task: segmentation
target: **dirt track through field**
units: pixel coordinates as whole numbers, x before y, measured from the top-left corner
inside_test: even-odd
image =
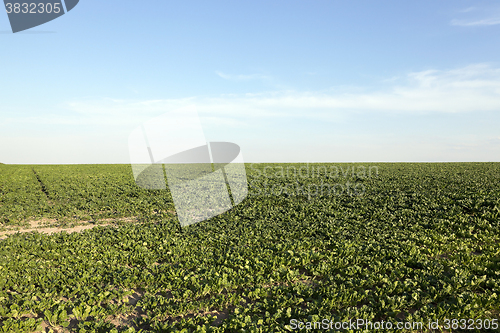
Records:
[[[60,232],[68,232],[66,233],[80,232],[86,230],[91,229],[98,226],[118,226],[113,222],[124,222],[137,223],[137,219],[129,217],[130,218],[107,219],[102,221],[105,223],[98,224],[92,223],[89,221],[79,221],[77,226],[66,228],[55,226],[51,226],[51,224],[56,224],[58,220],[51,220],[47,219],[34,221],[29,221],[30,227],[25,229],[15,230],[0,231],[0,240],[4,240],[10,235],[18,233],[39,232],[39,233],[52,234]]]

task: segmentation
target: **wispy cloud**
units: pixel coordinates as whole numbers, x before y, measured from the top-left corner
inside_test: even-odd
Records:
[[[462,13],[463,13],[475,11],[479,8],[472,6],[461,10],[458,11]]]
[[[476,26],[491,26],[500,24],[500,8],[496,7],[486,8],[481,8],[473,6],[466,8],[458,11],[458,13],[470,13],[464,15],[469,17],[460,18],[456,18],[450,21],[450,25],[457,26],[469,27]]]
[[[48,117],[12,118],[8,122],[30,122],[60,124],[77,124],[127,126],[132,126],[156,115],[190,105],[195,105],[201,115],[213,123],[219,122],[239,126],[266,119],[277,118],[303,118],[330,121],[335,121],[350,113],[405,113],[409,114],[478,112],[500,110],[500,68],[489,64],[475,64],[469,66],[447,70],[432,69],[408,73],[403,77],[391,79],[390,86],[385,85],[381,88],[367,92],[363,89],[340,92],[336,89],[320,91],[299,91],[291,90],[256,93],[222,95],[218,97],[196,97],[177,99],[135,100],[118,100],[108,99],[88,101],[75,101],[65,104],[66,113]]]
[[[326,114],[332,115],[337,113],[357,111],[357,112],[424,113],[434,112],[441,113],[451,113],[500,110],[500,68],[485,64],[476,64],[460,68],[449,70],[427,70],[418,72],[408,73],[405,78],[398,80],[388,89],[365,93],[346,93],[285,91],[257,94],[231,98],[214,98],[203,101],[200,105],[200,109],[212,112],[251,116],[260,116],[265,115],[275,117],[284,116],[288,117],[293,116],[311,118],[322,117]]]
[[[215,73],[220,77],[227,80],[239,81],[254,80],[269,80],[272,78],[269,76],[260,74],[240,75],[234,75],[226,74],[220,71],[216,71]]]
[[[489,64],[474,64],[469,66],[447,70],[431,69],[408,73],[386,84],[370,89],[351,89],[340,91],[336,88],[322,91],[297,91],[289,90],[178,99],[131,100],[113,99],[73,101],[65,104],[59,113],[26,117],[12,117],[1,123],[3,137],[0,137],[0,153],[7,163],[42,161],[56,163],[90,163],[90,161],[124,163],[128,161],[126,139],[132,129],[153,117],[190,105],[196,105],[208,140],[215,141],[233,140],[242,146],[249,161],[327,161],[383,160],[390,161],[495,160],[500,150],[498,133],[484,125],[488,121],[480,119],[477,124],[460,128],[450,129],[447,122],[435,123],[415,136],[401,134],[401,129],[394,128],[394,133],[382,128],[387,121],[396,123],[394,119],[418,120],[427,119],[431,122],[441,119],[474,119],[476,112],[500,111],[500,68]],[[365,119],[378,119],[371,130],[362,124]],[[20,136],[19,127],[30,137],[23,141],[8,139]],[[58,153],[49,158],[54,146],[60,147]],[[472,113],[468,115],[454,117],[456,113]],[[403,128],[411,129],[411,125],[402,122]],[[477,135],[470,138],[464,137],[467,133]],[[36,135],[42,135],[44,140],[38,140]],[[15,150],[9,142],[15,142]]]
[[[451,25],[458,26],[489,26],[496,25],[500,24],[500,17],[492,17],[494,18],[489,18],[477,20],[459,20],[455,19],[450,22]]]

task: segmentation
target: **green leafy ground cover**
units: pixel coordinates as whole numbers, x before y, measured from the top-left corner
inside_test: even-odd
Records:
[[[169,204],[172,200],[168,191],[145,190],[135,185],[130,165],[38,165],[33,166],[3,165],[0,169],[0,223],[2,227],[21,225],[27,226],[27,221],[42,218],[56,218],[62,223],[85,220],[98,221],[102,219],[134,216],[140,218],[149,218],[156,215],[164,216],[168,215],[168,211],[173,211],[173,205]]]
[[[397,164],[379,163],[377,173],[362,172],[361,164],[324,165],[330,172],[300,177],[285,173],[292,165],[247,165],[250,190],[248,198],[232,210],[209,220],[178,230],[176,217],[167,212],[173,208],[168,191],[149,191],[136,188],[128,165],[62,166],[0,166],[0,215],[5,226],[27,223],[30,219],[44,217],[66,219],[141,216],[143,223],[111,227],[98,227],[81,233],[46,235],[37,233],[15,234],[0,242],[0,332],[62,331],[81,332],[281,332],[291,331],[290,320],[317,321],[325,318],[337,321],[362,318],[374,321],[423,321],[470,318],[497,320],[500,316],[500,165],[495,163]],[[309,185],[341,184],[346,187],[347,183],[357,185],[358,193],[324,193],[306,192]]]

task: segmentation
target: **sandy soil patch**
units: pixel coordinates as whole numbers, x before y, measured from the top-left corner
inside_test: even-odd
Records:
[[[72,224],[78,224],[67,228],[55,226],[50,226],[58,223],[58,220],[54,219],[42,219],[28,222],[30,226],[29,228],[21,229],[17,229],[18,227],[11,227],[18,230],[9,230],[0,232],[0,240],[6,239],[8,235],[19,233],[36,232],[47,234],[51,234],[61,232],[73,233],[74,232],[79,232],[99,226],[117,226],[119,222],[124,223],[122,222],[138,223],[137,218],[133,217],[129,217],[125,218],[113,218],[103,219],[99,220],[99,224],[88,221],[79,221]]]

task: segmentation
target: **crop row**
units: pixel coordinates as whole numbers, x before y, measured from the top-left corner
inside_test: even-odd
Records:
[[[212,219],[189,226],[179,232],[175,215],[146,215],[146,224],[115,227],[98,227],[81,233],[48,235],[32,233],[14,235],[0,242],[0,332],[31,332],[43,325],[63,331],[82,332],[177,332],[181,331],[232,332],[290,332],[290,320],[317,321],[325,318],[337,321],[359,318],[375,321],[423,321],[450,318],[500,318],[500,225],[499,166],[492,164],[379,164],[378,173],[370,176],[359,174],[298,177],[292,175],[280,176],[280,165],[256,165],[247,167],[248,178],[254,185],[247,199],[233,209]],[[34,167],[50,196],[46,199],[70,210],[72,198],[89,198],[88,192],[68,194],[70,190],[95,189],[102,199],[114,192],[118,202],[127,202],[119,194],[134,186],[122,166]],[[285,188],[286,183],[298,183],[301,187],[322,182],[363,183],[365,191],[362,195],[351,194],[269,193],[264,188]],[[104,207],[104,200],[94,200],[90,207]]]

